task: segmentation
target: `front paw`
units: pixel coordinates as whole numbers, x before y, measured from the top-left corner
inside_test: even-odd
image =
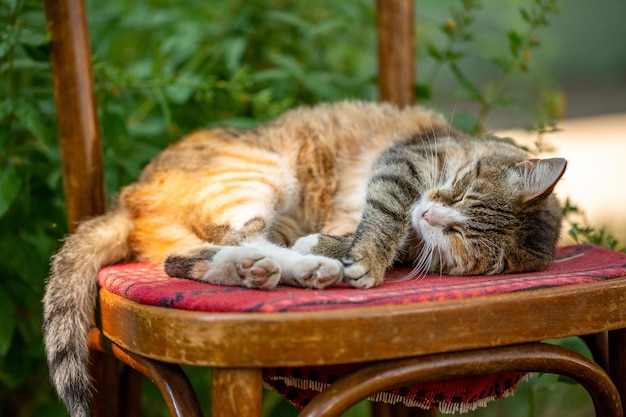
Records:
[[[364,289],[371,288],[379,285],[383,283],[386,267],[382,267],[371,262],[370,258],[363,256],[359,256],[352,254],[342,257],[342,263],[344,267],[344,281],[355,288]]]
[[[342,281],[343,275],[343,265],[337,260],[314,255],[305,255],[298,257],[294,257],[293,262],[286,265],[281,278],[281,282],[286,284],[305,288],[322,289],[332,286]]]
[[[293,250],[301,254],[310,254],[314,253],[313,249],[319,242],[319,238],[320,234],[312,234],[299,238],[291,248]]]

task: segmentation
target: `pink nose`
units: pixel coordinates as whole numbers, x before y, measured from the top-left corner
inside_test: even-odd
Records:
[[[427,222],[433,226],[437,224],[435,212],[435,210],[431,207],[424,212],[423,212],[421,217]]]

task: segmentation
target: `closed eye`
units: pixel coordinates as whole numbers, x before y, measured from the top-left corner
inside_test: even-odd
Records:
[[[467,191],[465,191],[461,193],[452,198],[452,201],[450,202],[450,206],[451,205],[457,204],[461,202],[465,199],[467,195]]]
[[[478,195],[470,193],[472,192],[467,192],[464,196],[463,200],[467,203],[472,203],[481,202],[484,200]]]

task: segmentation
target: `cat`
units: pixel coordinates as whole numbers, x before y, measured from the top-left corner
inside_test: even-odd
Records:
[[[122,189],[108,213],[82,222],[53,258],[44,298],[44,344],[53,385],[73,417],[89,416],[91,406],[87,338],[95,303],[97,271],[105,265],[128,260],[161,263],[170,276],[221,284],[269,290],[279,284],[322,289],[344,282],[356,288],[368,288],[382,284],[385,270],[396,262],[412,263],[415,276],[431,272],[443,274],[494,274],[541,270],[549,263],[560,234],[561,208],[552,191],[567,167],[564,158],[531,159],[525,152],[503,141],[470,137],[451,128],[448,121],[433,111],[418,106],[401,109],[387,103],[341,102],[294,109],[257,128],[246,130],[224,128],[196,131],[165,150],[144,169],[138,181]]]

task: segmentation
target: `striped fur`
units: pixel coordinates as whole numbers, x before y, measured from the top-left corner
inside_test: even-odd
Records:
[[[90,416],[90,386],[87,368],[87,337],[96,294],[95,275],[101,266],[127,259],[161,263],[169,275],[214,283],[268,289],[280,284],[323,289],[344,279],[358,289],[381,284],[385,269],[397,260],[415,263],[415,275],[430,271],[459,274],[488,274],[541,269],[549,262],[560,231],[560,208],[551,191],[565,169],[565,160],[530,160],[522,151],[497,141],[469,138],[451,130],[446,119],[420,106],[401,110],[390,105],[344,102],[292,110],[274,121],[251,130],[215,129],[195,132],[169,148],[147,166],[137,182],[124,188],[108,214],[83,222],[54,258],[44,300],[44,340],[53,384],[73,417]]]

